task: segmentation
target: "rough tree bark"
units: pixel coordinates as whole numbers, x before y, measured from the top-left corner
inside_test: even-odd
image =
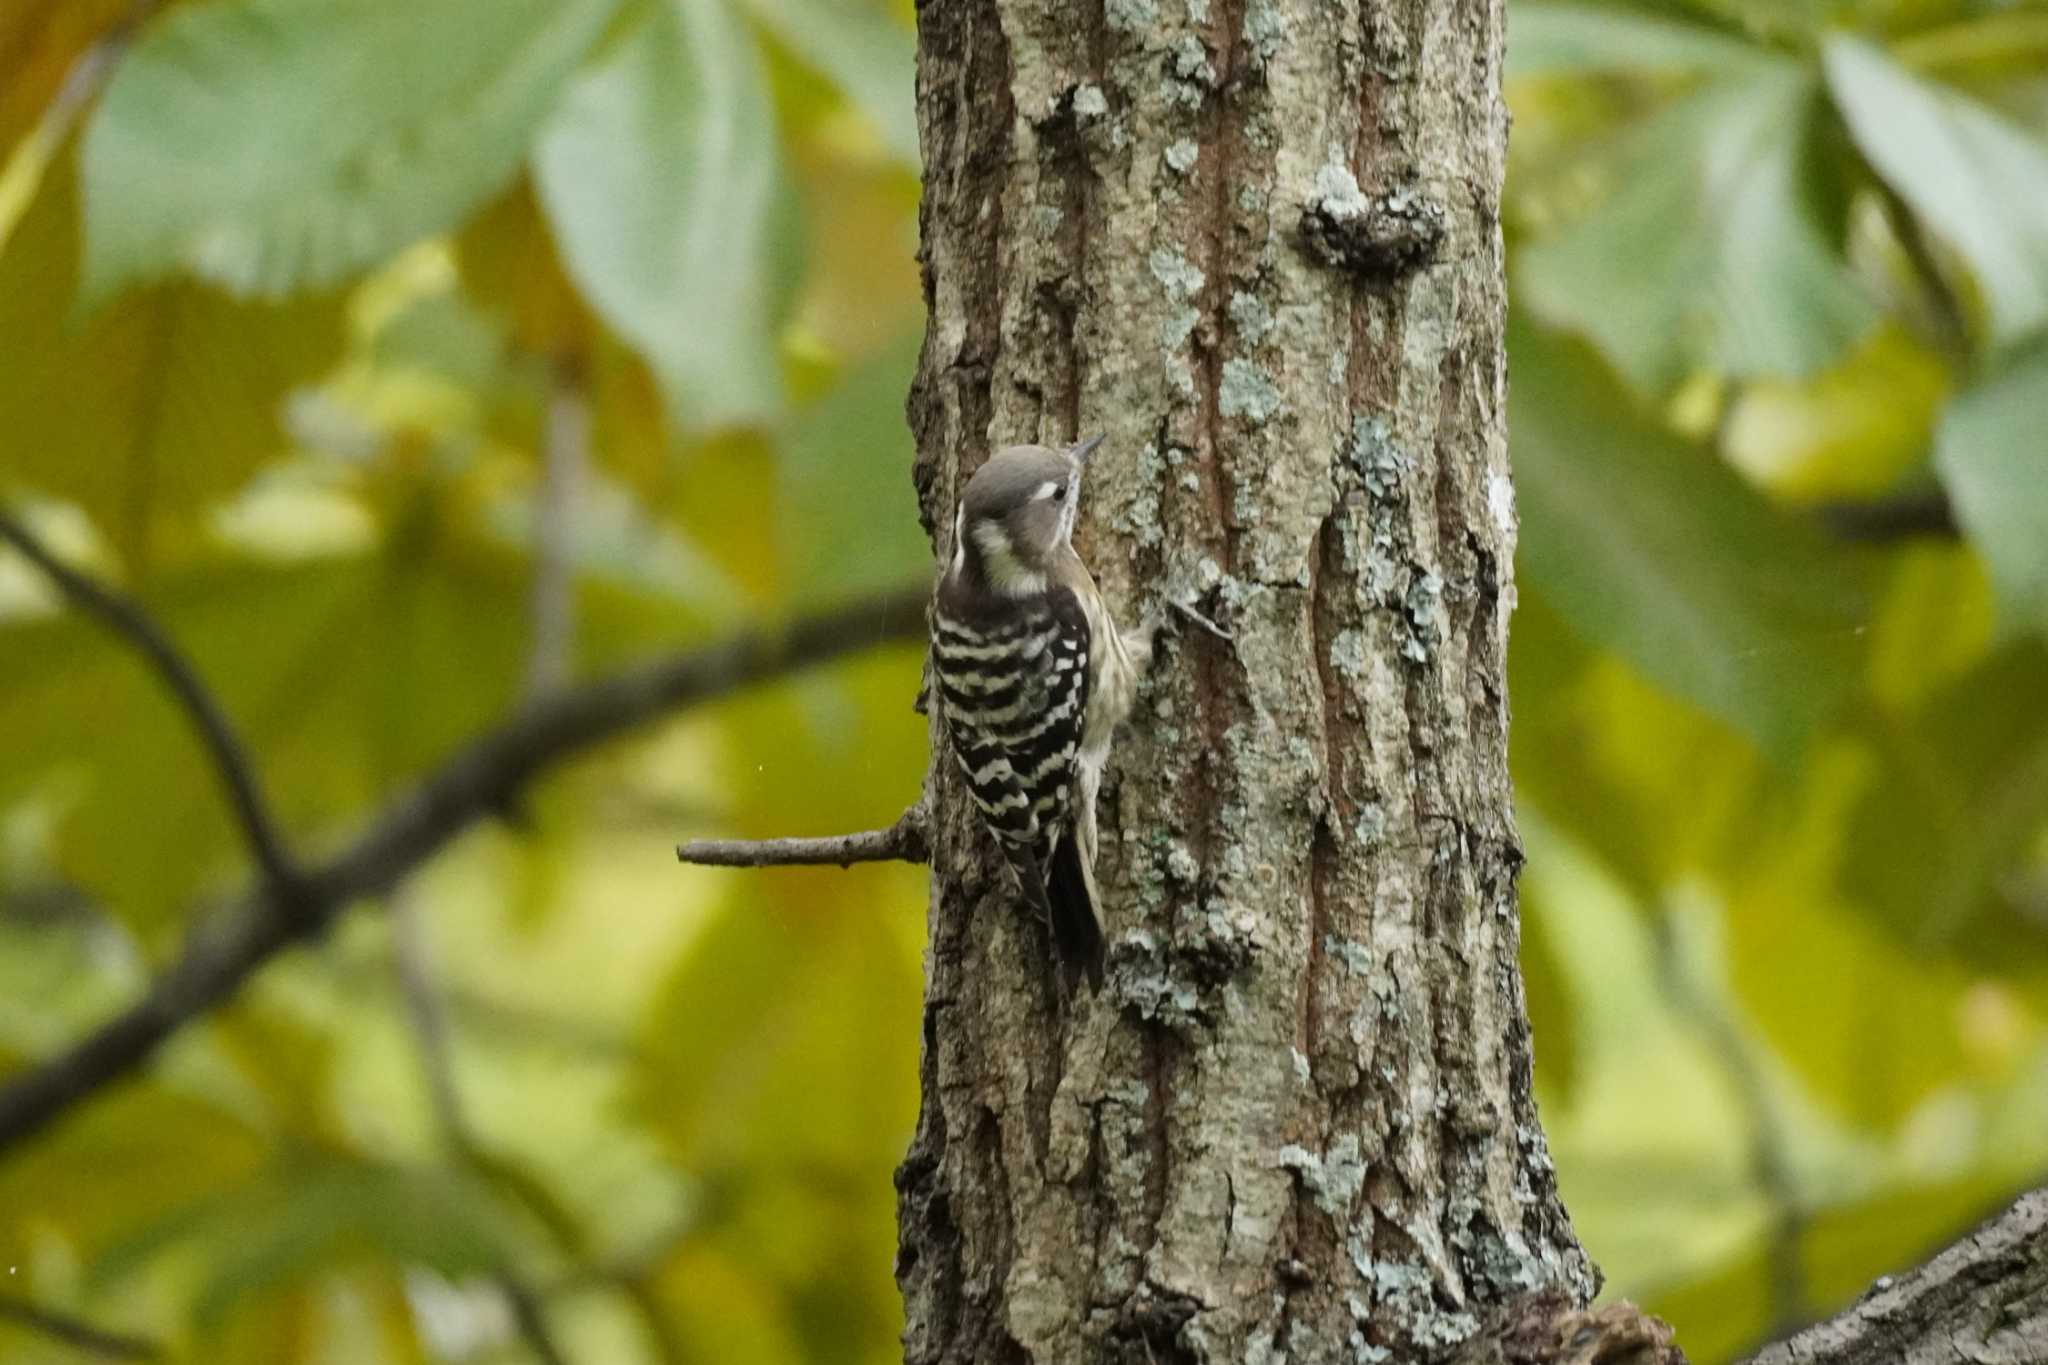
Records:
[[[1759,1353],[1749,1365],[2037,1365],[2048,1360],[2048,1190],[2037,1189],[1909,1274],[1881,1279],[1858,1302],[1839,1314]]]
[[[923,0],[918,89],[926,175],[921,221],[929,327],[910,403],[921,511],[943,557],[956,489],[995,445],[1107,431],[1084,501],[1082,552],[1128,620],[1172,592],[1202,592],[1235,640],[1185,634],[1164,648],[1103,798],[1103,882],[1111,947],[1106,989],[1063,1007],[1053,988],[1044,933],[1020,908],[946,764],[934,767],[933,895],[920,1124],[899,1178],[907,1359],[915,1365],[1040,1362],[1342,1362],[1422,1359],[1472,1334],[1489,1308],[1534,1290],[1583,1303],[1596,1279],[1561,1207],[1530,1091],[1530,1046],[1517,964],[1516,841],[1506,763],[1505,645],[1516,530],[1504,434],[1502,0]]]

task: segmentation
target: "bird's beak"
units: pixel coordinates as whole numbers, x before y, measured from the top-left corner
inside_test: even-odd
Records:
[[[1088,459],[1106,438],[1106,434],[1098,434],[1076,443],[1069,451],[1070,458],[1078,465],[1085,465]]]

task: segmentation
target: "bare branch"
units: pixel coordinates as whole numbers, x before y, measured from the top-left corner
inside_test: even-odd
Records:
[[[34,1332],[89,1355],[105,1359],[138,1360],[156,1360],[162,1357],[163,1349],[152,1341],[104,1329],[22,1298],[0,1293],[0,1321]]]
[[[2036,1190],[1911,1273],[1880,1279],[1864,1297],[1842,1313],[1764,1349],[1749,1365],[1893,1365],[1897,1362],[1938,1361],[2018,1362],[2048,1360],[2048,1190]]]
[[[147,660],[190,719],[228,795],[242,832],[273,896],[289,908],[296,904],[303,881],[275,825],[251,760],[217,701],[191,664],[146,610],[130,598],[65,565],[20,520],[0,511],[0,537],[36,566],[71,604],[99,618]]]
[[[488,1179],[498,1167],[483,1155],[460,1098],[447,1019],[414,900],[402,892],[394,896],[390,908],[394,965],[436,1118],[451,1153],[459,1163]],[[543,1305],[532,1288],[508,1267],[500,1269],[493,1279],[510,1308],[517,1330],[542,1365],[567,1365],[566,1357],[549,1326]]]
[[[868,648],[923,638],[925,590],[916,586],[777,626],[745,630],[721,643],[685,652],[530,704],[501,725],[473,740],[386,809],[353,844],[307,874],[297,906],[279,900],[273,888],[261,885],[228,911],[194,929],[175,960],[137,1002],[65,1051],[0,1087],[0,1152],[32,1136],[101,1087],[134,1071],[183,1025],[228,999],[252,973],[282,949],[317,935],[355,900],[381,895],[470,825],[510,807],[523,788],[547,769],[660,716]]]
[[[513,1280],[501,1277],[500,1289],[507,1297],[518,1331],[542,1365],[567,1365],[567,1360],[554,1338],[546,1320],[544,1306],[534,1292]]]
[[[1850,542],[1880,544],[1916,538],[1956,540],[1962,533],[1952,505],[1942,490],[1935,489],[1874,500],[1826,503],[1815,510],[1822,526],[1836,537]]]
[[[1732,1084],[1749,1130],[1751,1174],[1771,1213],[1766,1250],[1773,1330],[1787,1330],[1810,1318],[1806,1305],[1809,1295],[1800,1246],[1808,1219],[1805,1199],[1791,1155],[1790,1141],[1765,1075],[1738,1019],[1698,976],[1672,911],[1654,918],[1655,972],[1675,1013],[1691,1023]]]
[[[930,857],[925,810],[915,805],[888,828],[835,836],[783,838],[763,840],[696,840],[677,846],[677,857],[682,863],[728,867],[756,867],[808,865],[849,867],[857,863],[896,861],[923,864]]]
[[[575,632],[573,541],[575,512],[588,459],[590,414],[582,368],[574,357],[563,356],[550,364],[542,479],[536,498],[534,525],[534,577],[530,598],[531,630],[526,690],[531,697],[557,690],[568,682]]]

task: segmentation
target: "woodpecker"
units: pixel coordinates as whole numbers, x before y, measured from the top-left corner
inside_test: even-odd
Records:
[[[1104,943],[1094,873],[1097,794],[1115,730],[1131,709],[1138,680],[1150,661],[1156,625],[1123,632],[1071,544],[1085,463],[1104,438],[1096,436],[1064,449],[1019,444],[997,452],[970,477],[955,514],[952,557],[937,587],[932,636],[933,678],[947,737],[969,792],[1005,855],[1026,900],[1047,920],[1066,980],[1076,968],[1100,984]]]

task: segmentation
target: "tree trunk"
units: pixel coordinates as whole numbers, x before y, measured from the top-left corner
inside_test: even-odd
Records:
[[[1229,643],[1187,630],[1165,643],[1104,791],[1101,873],[1111,957],[1107,986],[1062,1003],[1044,930],[1024,909],[945,761],[934,765],[935,842],[920,1125],[898,1179],[908,1362],[1343,1363],[1418,1359],[1472,1334],[1489,1308],[1535,1289],[1583,1303],[1596,1281],[1559,1202],[1531,1094],[1530,1044],[1517,965],[1516,838],[1506,764],[1505,647],[1515,530],[1504,434],[1502,0],[923,0],[918,89],[926,175],[921,220],[929,328],[911,400],[921,510],[944,556],[956,490],[993,446],[1108,432],[1085,493],[1081,551],[1125,619],[1195,591],[1235,634]]]

